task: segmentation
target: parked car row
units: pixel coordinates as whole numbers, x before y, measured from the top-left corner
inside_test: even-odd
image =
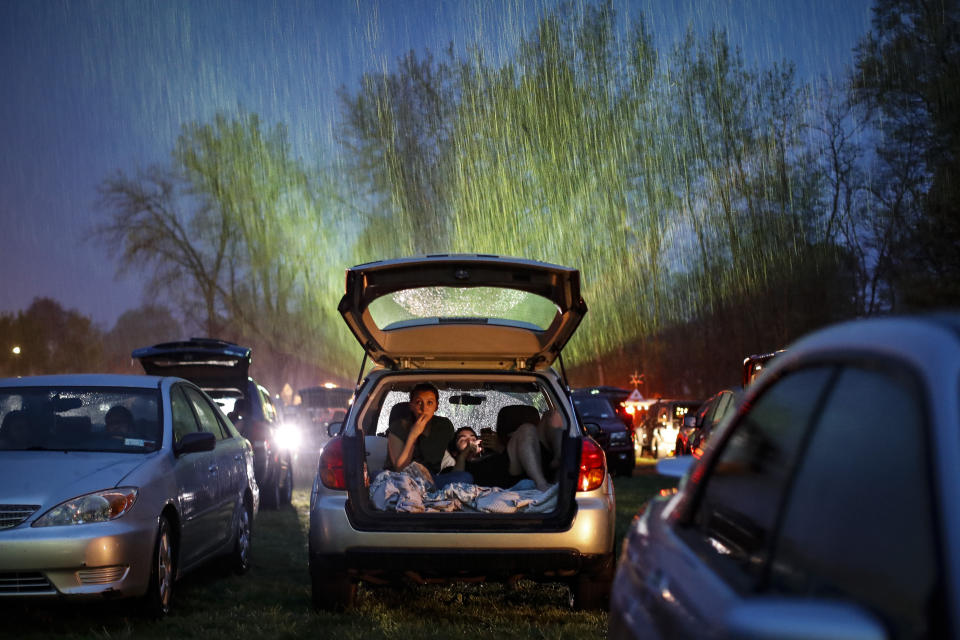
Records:
[[[196,338],[134,350],[132,356],[140,361],[147,376],[94,375],[42,376],[0,380],[0,598],[97,598],[123,596],[139,597],[146,612],[159,616],[169,612],[174,581],[188,571],[223,555],[239,573],[248,569],[254,519],[260,507],[273,508],[289,502],[293,486],[291,451],[283,446],[283,424],[267,390],[248,376],[251,349],[219,340]]]
[[[259,508],[260,492],[254,477],[254,449],[200,388],[182,378],[153,376],[65,375],[0,380],[0,598],[138,597],[149,615],[163,615],[169,611],[174,580],[212,558],[226,556],[238,573],[248,569],[253,521]]]

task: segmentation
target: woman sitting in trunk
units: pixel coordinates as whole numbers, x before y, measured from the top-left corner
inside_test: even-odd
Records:
[[[435,415],[439,401],[439,393],[436,387],[428,383],[419,383],[411,390],[409,406],[410,412],[391,421],[387,430],[388,468],[399,472],[412,462],[417,462],[425,466],[435,476],[440,470],[444,453],[454,434],[454,427],[450,420],[442,416]]]

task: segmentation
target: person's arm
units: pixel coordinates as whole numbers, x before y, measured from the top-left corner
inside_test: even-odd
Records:
[[[399,471],[406,467],[413,460],[413,453],[417,439],[423,432],[429,419],[424,413],[411,426],[409,430],[405,441],[391,433],[388,437],[388,453],[394,470]]]

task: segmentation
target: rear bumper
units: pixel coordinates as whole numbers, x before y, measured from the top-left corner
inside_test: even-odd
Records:
[[[608,477],[603,486],[592,492],[577,494],[576,502],[577,510],[569,525],[560,530],[511,529],[508,523],[504,528],[481,531],[445,530],[376,531],[355,529],[347,514],[347,498],[345,492],[327,492],[316,496],[310,515],[310,558],[312,570],[346,572],[359,578],[375,581],[391,574],[417,575],[434,578],[450,578],[485,577],[493,579],[521,575],[533,578],[559,579],[585,572],[592,572],[612,557],[615,506],[612,485]]]
[[[585,555],[571,549],[542,551],[532,550],[476,549],[453,550],[448,548],[409,550],[389,550],[377,548],[353,548],[342,554],[312,554],[310,558],[310,570],[322,576],[331,573],[345,573],[359,580],[375,582],[391,582],[405,579],[423,583],[473,579],[504,580],[519,576],[547,581],[563,581],[581,574],[600,575],[612,568],[612,554]]]

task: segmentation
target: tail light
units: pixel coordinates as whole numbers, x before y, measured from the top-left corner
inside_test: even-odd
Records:
[[[601,486],[606,476],[606,464],[605,455],[601,447],[591,438],[584,437],[582,443],[580,466],[577,484],[577,488],[579,492],[591,491]]]
[[[330,440],[323,449],[320,456],[319,465],[319,476],[322,483],[327,489],[342,490],[346,490],[346,485],[343,461],[342,442],[342,437],[337,437]]]

